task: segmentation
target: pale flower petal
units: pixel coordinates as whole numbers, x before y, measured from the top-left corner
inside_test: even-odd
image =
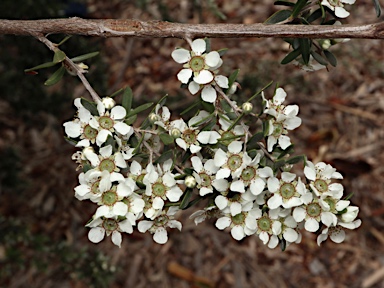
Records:
[[[201,55],[206,49],[206,44],[205,40],[201,39],[197,39],[192,42],[191,48],[197,55]]]
[[[88,233],[88,238],[91,242],[95,243],[99,243],[100,242],[104,239],[105,233],[105,229],[104,229],[100,227],[93,227]]]
[[[218,65],[220,60],[220,56],[218,52],[216,51],[210,51],[205,57],[205,62],[208,66],[213,67],[214,67]]]
[[[189,61],[191,57],[190,55],[190,51],[186,50],[187,49],[180,48],[175,50],[171,53],[171,57],[172,57],[174,61],[180,64],[181,64],[185,63]]]
[[[231,222],[231,219],[228,217],[223,217],[219,218],[216,222],[215,225],[218,229],[222,230],[230,226]]]
[[[196,83],[201,84],[207,84],[213,81],[213,76],[212,72],[211,72],[207,70],[203,70],[193,79]],[[185,83],[187,83],[186,81]]]
[[[122,237],[121,233],[117,231],[113,231],[111,239],[114,244],[120,248],[121,248],[122,238]]]
[[[157,243],[160,244],[164,244],[168,241],[168,237],[167,232],[164,227],[160,227],[158,228],[157,228],[153,236],[153,240]]]
[[[186,84],[187,84],[192,75],[192,70],[190,69],[182,69],[177,75],[178,80],[183,83]]]
[[[238,240],[242,240],[245,236],[244,229],[239,225],[234,226],[231,230],[231,234],[234,239],[240,241]]]
[[[200,90],[200,85],[194,81],[191,81],[188,86],[188,89],[191,94],[194,95]]]

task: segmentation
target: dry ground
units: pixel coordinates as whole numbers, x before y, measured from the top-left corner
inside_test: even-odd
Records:
[[[184,224],[182,233],[172,231],[168,243],[162,246],[153,243],[151,236],[137,233],[124,238],[121,250],[112,245],[109,238],[96,246],[87,240],[87,229],[83,227],[95,209],[93,205],[75,200],[73,190],[76,185],[75,165],[70,159],[74,149],[63,140],[62,123],[70,118],[73,108],[59,118],[45,112],[36,115],[39,129],[24,120],[7,102],[0,99],[0,149],[3,154],[10,147],[16,150],[21,160],[19,175],[23,182],[22,189],[12,193],[0,191],[0,212],[3,234],[12,231],[19,238],[0,243],[1,286],[6,287],[89,287],[91,282],[97,288],[107,279],[108,287],[369,287],[384,287],[384,167],[384,78],[384,48],[381,40],[353,40],[332,49],[339,59],[338,67],[312,73],[303,71],[292,65],[283,66],[278,63],[287,52],[287,46],[280,39],[212,39],[213,48],[228,47],[229,51],[224,57],[223,71],[228,74],[234,69],[240,68],[239,80],[243,87],[242,94],[247,96],[273,79],[288,91],[287,101],[300,105],[300,116],[303,120],[302,126],[291,134],[298,154],[306,153],[310,159],[331,163],[346,177],[344,182],[346,193],[354,192],[353,203],[360,206],[361,228],[348,233],[345,242],[337,245],[329,241],[318,247],[313,236],[305,233],[301,245],[292,245],[284,252],[269,249],[253,236],[237,243],[229,234],[217,230],[211,220],[196,227],[188,218],[189,210],[181,216]],[[99,91],[106,94],[130,84],[140,104],[149,98],[156,100],[168,92],[170,107],[178,111],[186,107],[195,99],[180,88],[175,76],[180,67],[171,60],[170,54],[174,47],[187,44],[177,39],[114,39],[102,40],[102,56],[107,64],[106,73],[109,91]],[[174,21],[193,23],[217,23],[221,21],[207,3],[212,1],[95,1],[89,1],[90,18],[135,18],[144,20],[168,18]],[[270,1],[239,1],[222,0],[216,2],[221,12],[228,17],[227,22],[238,23],[252,23],[261,22],[275,11]],[[360,0],[356,7],[352,7],[349,22],[359,24],[377,22],[371,1]],[[96,250],[106,256],[107,267],[96,267]],[[86,95],[85,89],[76,83],[73,98]],[[205,3],[202,10],[192,7],[192,3]],[[31,240],[35,234],[47,240]],[[6,249],[16,242],[11,253]],[[98,67],[92,67],[91,73],[97,73]]]

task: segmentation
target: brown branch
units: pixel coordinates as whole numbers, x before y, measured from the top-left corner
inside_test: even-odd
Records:
[[[384,39],[384,23],[379,23],[363,25],[281,25],[249,24],[189,24],[173,23],[161,21],[151,21],[108,19],[102,20],[88,20],[75,17],[67,19],[31,20],[0,20],[0,34],[28,35],[45,34],[57,34],[84,35],[102,37],[131,37],[154,38],[195,38],[199,37],[222,38],[258,37],[291,38],[315,38],[320,39],[353,38]]]

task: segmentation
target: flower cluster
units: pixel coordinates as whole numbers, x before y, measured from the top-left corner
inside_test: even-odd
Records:
[[[141,124],[135,124],[137,111],[145,110],[142,106],[132,110],[130,93],[124,93],[121,107],[113,99],[106,97],[96,103],[89,102],[84,99],[75,99],[75,105],[78,110],[74,120],[64,123],[65,131],[68,137],[81,151],[76,152],[72,158],[80,165],[79,185],[75,188],[75,198],[90,201],[97,205],[94,215],[86,226],[90,228],[88,237],[91,242],[98,243],[107,235],[111,237],[113,243],[120,247],[122,242],[122,233],[133,234],[135,226],[140,233],[150,232],[155,242],[163,244],[168,240],[168,228],[182,229],[182,225],[176,218],[177,211],[187,209],[200,202],[205,203],[203,208],[190,216],[197,224],[214,217],[216,227],[221,230],[228,229],[235,240],[240,240],[247,236],[255,235],[271,249],[279,244],[284,247],[301,241],[301,229],[318,233],[317,244],[329,238],[338,243],[345,239],[344,229],[354,229],[360,226],[361,220],[356,220],[359,209],[343,197],[343,187],[338,181],[343,178],[333,167],[322,162],[315,164],[307,160],[305,156],[289,156],[293,151],[288,132],[301,126],[298,105],[283,105],[287,95],[283,88],[276,87],[272,99],[267,99],[261,90],[241,105],[232,100],[236,76],[227,77],[218,74],[218,69],[223,63],[219,51],[208,51],[206,40],[198,39],[191,42],[191,51],[181,48],[174,50],[171,58],[184,66],[176,77],[184,84],[188,84],[188,89],[192,94],[201,93],[200,108],[187,120],[173,116],[162,98]],[[293,172],[292,166],[300,161],[304,161],[304,179]]]

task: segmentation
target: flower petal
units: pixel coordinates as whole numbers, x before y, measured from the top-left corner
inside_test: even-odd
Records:
[[[191,57],[190,55],[190,51],[189,51],[185,49],[181,48],[179,49],[175,49],[171,54],[171,56],[175,62],[182,64],[187,62],[189,61]]]
[[[197,76],[193,78],[194,81],[199,84],[207,84],[213,81],[214,78],[212,72],[211,72],[207,70],[202,70]],[[186,81],[185,83],[187,83]]]
[[[192,70],[187,68],[188,69],[182,69],[177,75],[178,80],[183,83],[186,84],[187,84],[192,75]]]
[[[219,64],[220,60],[220,56],[218,52],[216,51],[210,51],[205,57],[205,62],[208,66],[213,67],[217,66]]]
[[[234,226],[231,230],[231,234],[234,239],[239,241],[240,240],[244,238],[245,236],[244,230],[242,226],[238,225]]]
[[[218,229],[223,230],[228,227],[229,227],[231,223],[231,219],[228,217],[223,217],[219,218],[216,222],[215,225]]]
[[[111,239],[113,243],[114,244],[120,248],[121,248],[122,238],[122,237],[121,233],[117,231],[113,231]]]
[[[193,41],[191,45],[191,49],[198,55],[200,55],[204,52],[206,51],[206,44],[205,40],[201,39],[197,39]]]
[[[88,238],[91,242],[95,243],[99,243],[100,242],[104,239],[105,233],[105,229],[104,229],[100,227],[93,227],[88,233]]]
[[[160,244],[164,244],[168,241],[168,237],[167,232],[164,227],[161,227],[157,228],[154,235],[153,234],[153,239],[156,243]]]

